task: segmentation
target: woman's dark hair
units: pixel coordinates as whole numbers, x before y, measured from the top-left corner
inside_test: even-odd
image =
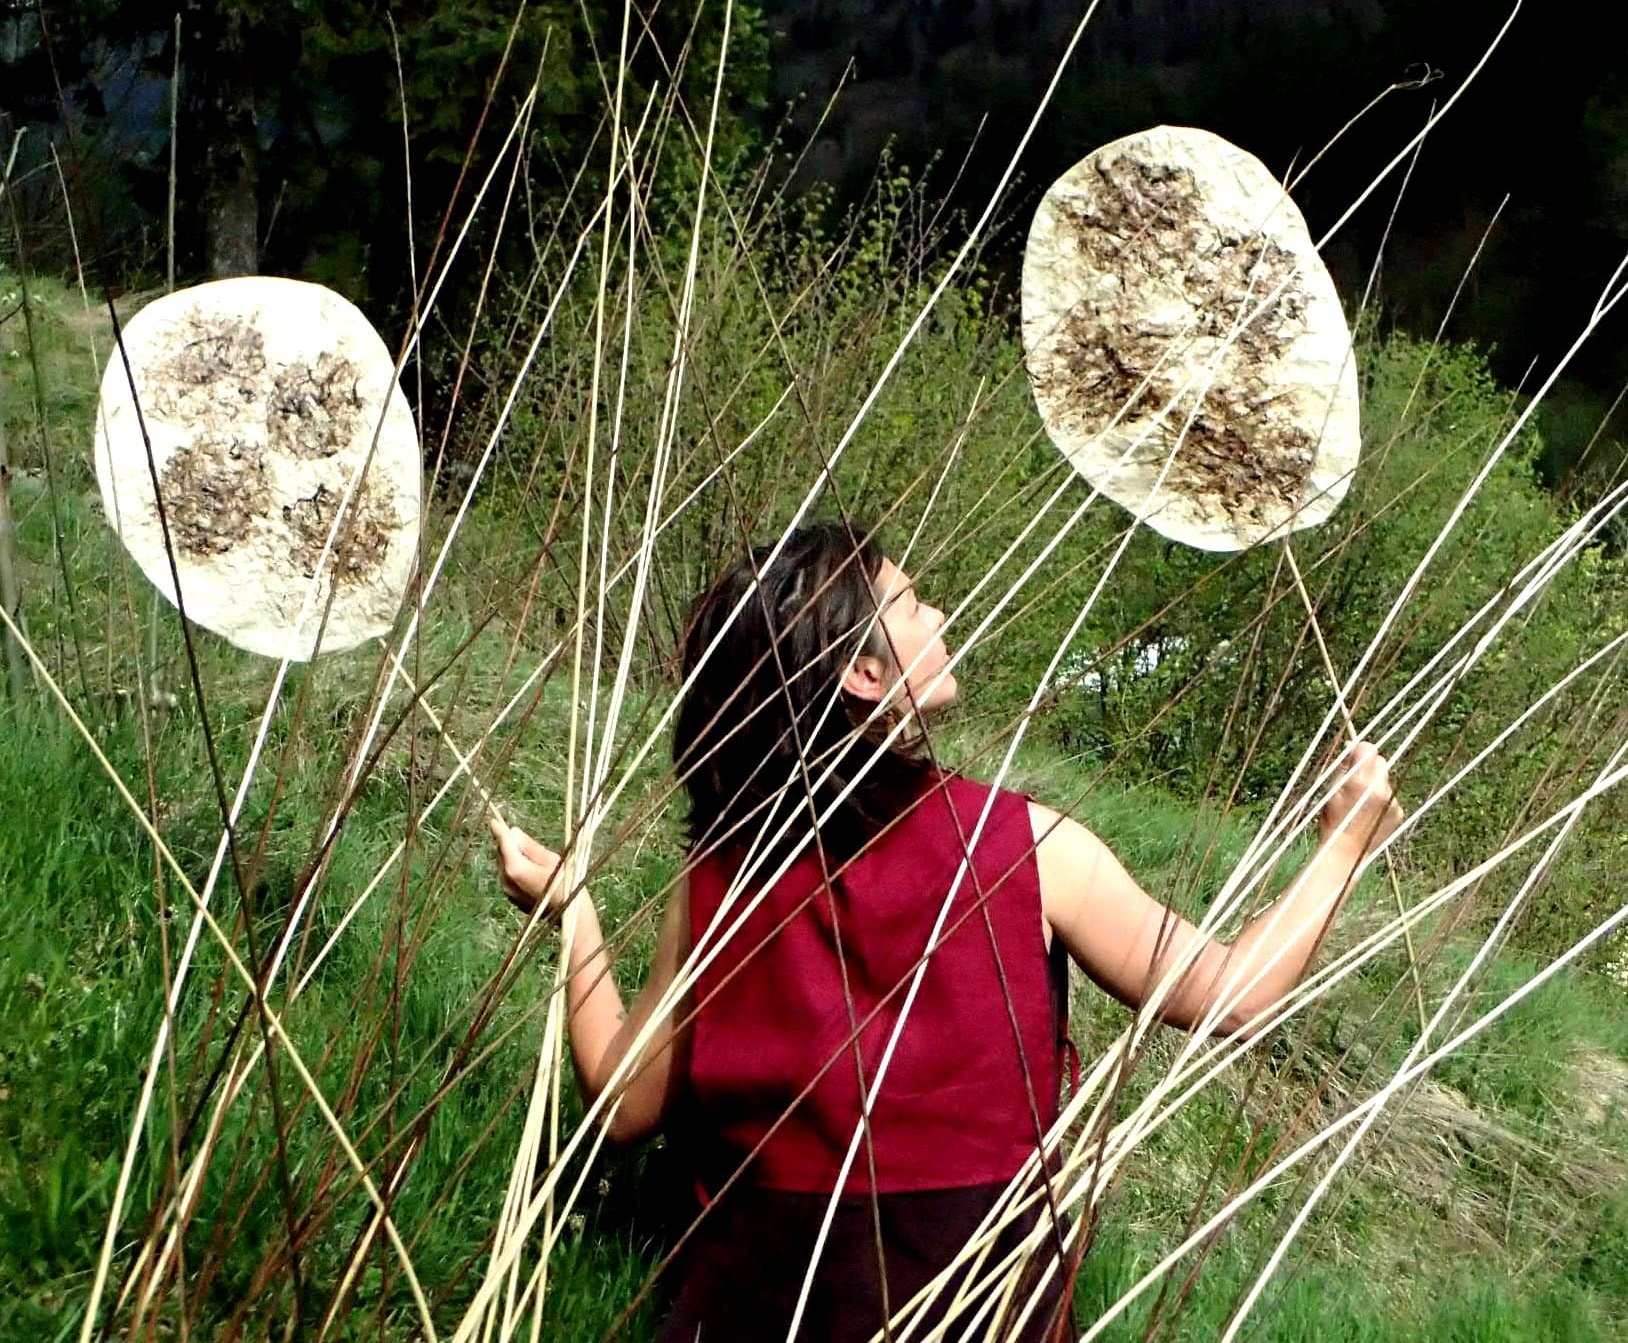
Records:
[[[675,725],[674,764],[690,798],[688,829],[691,848],[746,846],[768,819],[770,836],[794,809],[786,841],[805,835],[814,815],[821,815],[873,755],[891,724],[881,715],[865,727],[876,706],[837,687],[856,651],[892,661],[878,623],[875,585],[884,559],[865,531],[834,523],[796,528],[770,563],[771,546],[760,546],[721,577],[692,607],[683,650],[683,674],[688,681],[738,604],[742,608],[683,697]],[[914,738],[899,738],[885,751],[820,829],[820,844],[838,862],[851,857],[917,798],[929,767]],[[807,789],[829,771],[830,777],[814,789],[812,813]]]

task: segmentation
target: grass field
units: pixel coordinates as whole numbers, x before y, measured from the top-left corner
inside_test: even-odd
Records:
[[[1607,1340],[1628,1326],[1628,1203],[1620,1157],[1628,1116],[1628,1000],[1597,975],[1563,979],[1441,1069],[1376,1135],[1246,1334],[1262,1340]],[[154,910],[152,855],[93,761],[56,715],[33,711],[8,718],[0,766],[0,893],[7,931],[0,959],[0,1012],[8,1024],[0,1060],[0,1278],[13,1285],[0,1309],[0,1338],[22,1340],[60,1337],[72,1330],[115,1176],[135,1085],[158,1018],[162,955],[184,920]],[[1244,1098],[1247,1073],[1219,1087],[1144,1148],[1116,1192],[1078,1287],[1083,1317],[1130,1285],[1177,1236],[1217,1152],[1246,1170],[1312,1092],[1359,1085],[1368,1040],[1399,1056],[1408,1035],[1371,1027],[1396,966],[1375,973],[1265,1051],[1260,1104]],[[389,1023],[363,1087],[449,1050],[449,1040],[516,929],[472,825],[427,833],[405,897],[442,849],[476,846],[451,879],[437,879],[438,905],[403,994],[377,990],[374,1020],[356,991],[393,935],[385,912],[363,914],[291,1018],[302,1040],[325,1043],[324,1076],[340,1086],[361,1037]],[[414,1259],[426,1283],[448,1294],[501,1194],[519,1111],[486,1125],[527,1076],[540,1025],[522,986],[506,1002],[516,1032],[440,1110],[398,1215],[422,1234]],[[613,1155],[559,1266],[550,1309],[562,1337],[594,1337],[614,1319],[653,1264],[664,1229],[647,1192],[665,1179],[660,1157]],[[1244,817],[1217,822],[1156,791],[1092,791],[1082,811],[1152,890],[1200,890],[1244,840]],[[1226,1317],[1294,1187],[1287,1185],[1212,1247],[1180,1313],[1132,1311],[1105,1338],[1206,1338]],[[183,708],[159,720],[166,832],[190,869],[204,865],[215,822],[198,730]],[[293,769],[253,910],[268,928],[289,899],[298,862],[319,817],[316,786],[330,763],[315,755]],[[360,802],[328,898],[342,901],[387,849],[407,802],[405,749]],[[613,928],[668,879],[677,837],[657,834],[633,864],[607,870],[595,887]],[[1019,784],[1063,802],[1086,790],[1086,771],[1040,750],[1023,760]],[[1114,1031],[1122,1013],[1088,985],[1076,985],[1078,1036],[1085,1053]],[[503,788],[519,818],[543,810],[548,766],[527,767],[536,746],[510,769]],[[127,779],[143,776],[140,734],[129,720],[107,724],[104,742]],[[195,1235],[254,1236],[225,1187]],[[266,1114],[241,1113],[234,1135],[248,1167],[267,1157]],[[202,1010],[182,1012],[178,1067],[205,1045],[192,1021]],[[1194,874],[1193,836],[1218,839],[1206,870]],[[324,1135],[306,1117],[295,1132],[317,1159]],[[224,1311],[244,1284],[225,1275],[212,1286]],[[222,713],[221,739],[239,742],[243,725]],[[150,1183],[132,1201],[144,1210],[159,1193]],[[1450,947],[1433,970],[1445,977],[1455,960]]]
[[[552,945],[537,943],[484,1019],[479,1012],[519,926],[499,894],[477,801],[465,791],[409,826],[451,770],[443,741],[420,715],[402,717],[351,804],[340,844],[321,852],[346,751],[368,708],[376,654],[364,649],[297,670],[272,722],[266,766],[239,827],[252,873],[245,900],[223,882],[218,914],[267,946],[320,857],[327,876],[295,963],[305,965],[405,835],[407,854],[334,945],[284,1018],[325,1093],[342,1107],[364,1159],[379,1162],[421,1144],[393,1211],[437,1315],[456,1314],[507,1184],[540,1038]],[[1569,1343],[1628,1337],[1628,990],[1582,969],[1562,977],[1409,1091],[1375,1128],[1241,1333],[1246,1340]],[[0,1341],[28,1343],[76,1334],[171,963],[190,917],[183,896],[65,717],[41,695],[0,715]],[[194,882],[206,871],[221,825],[208,752],[174,615],[118,559],[87,470],[88,351],[74,339],[72,294],[58,288],[41,369],[50,396],[41,419],[26,378],[5,378],[0,396],[23,467],[15,482],[30,633],[137,799],[155,804],[159,828]],[[1290,1137],[1329,1119],[1395,1069],[1417,1030],[1404,959],[1384,957],[1270,1040],[1143,1145],[1111,1194],[1077,1287],[1080,1318],[1091,1320]],[[333,1286],[368,1212],[322,1123],[285,1071],[228,1112],[188,1239],[212,1264],[188,1289],[202,1330],[271,1338],[283,1300],[255,1280],[294,1208],[314,1210],[303,1270],[315,1298]],[[1206,759],[1108,773],[1095,746],[1042,730],[1019,756],[1014,783],[1059,806],[1075,805],[1149,889],[1196,913],[1243,850],[1257,814],[1245,805],[1223,814],[1148,781],[1201,777]],[[413,668],[457,740],[469,743],[549,642],[538,626],[512,628],[494,595],[525,591],[525,550],[541,528],[499,491],[472,516]],[[603,1159],[550,1270],[548,1337],[596,1339],[622,1315],[671,1238],[679,1181],[661,1149]],[[164,1195],[164,1153],[195,1138],[199,1117],[167,1099],[195,1095],[216,1065],[258,1029],[218,949],[204,940],[158,1093],[116,1249],[130,1254]],[[1277,1187],[1102,1336],[1115,1342],[1214,1339],[1322,1166],[1314,1162]],[[651,952],[648,905],[680,866],[679,824],[658,757],[644,766],[612,822],[593,886],[632,986]],[[561,830],[568,705],[561,677],[509,728],[481,773],[517,822],[545,837]],[[212,732],[228,790],[245,761],[272,670],[200,632],[195,642]],[[399,1276],[377,1255],[357,1284],[354,1337],[410,1337],[414,1322]],[[987,776],[994,762],[978,749],[995,721],[973,678],[966,715],[938,738],[945,759]],[[1448,987],[1474,948],[1475,925],[1421,935],[1427,997]],[[1578,874],[1612,875],[1612,850],[1601,848],[1546,890],[1547,911],[1621,903]],[[1088,984],[1076,983],[1076,1037],[1087,1058],[1116,1035],[1126,1015]],[[1541,963],[1519,947],[1505,948],[1464,1008],[1495,1001]],[[1334,948],[1385,921],[1389,893],[1374,881],[1352,901]],[[1404,893],[1429,890],[1453,870],[1455,846],[1420,844]],[[1158,1036],[1123,1103],[1157,1076],[1179,1040]],[[670,692],[652,675],[637,688],[630,718]],[[147,686],[135,676],[149,631],[160,674]],[[1021,682],[1031,668],[983,662],[987,680]],[[654,819],[625,836],[616,825],[648,804]],[[43,469],[48,424],[59,448],[54,480]],[[647,1335],[656,1307],[644,1306],[626,1336]],[[930,443],[937,432],[907,423],[889,431]],[[429,1126],[415,1121],[453,1076]],[[439,500],[428,518],[433,538],[447,525]],[[286,1163],[272,1135],[288,1130]]]

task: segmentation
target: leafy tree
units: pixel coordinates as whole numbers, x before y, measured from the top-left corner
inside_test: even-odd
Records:
[[[55,136],[67,151],[80,197],[73,202],[110,280],[155,267],[162,253],[169,159],[169,109],[177,11],[181,19],[177,242],[183,275],[219,275],[253,270],[298,274],[329,282],[381,311],[407,291],[408,222],[434,232],[474,144],[472,170],[483,169],[532,79],[539,79],[530,180],[547,197],[589,152],[605,101],[597,62],[614,62],[622,10],[604,0],[582,5],[556,0],[522,6],[515,0],[416,0],[385,6],[365,0],[0,0],[0,115],[44,129],[28,145],[37,191],[50,183],[47,142]],[[694,105],[709,94],[720,42],[723,6],[703,5],[698,11],[659,6],[634,11],[634,91],[669,82],[665,57],[693,44],[682,90]],[[755,9],[737,8],[729,58],[730,120],[737,141],[748,137],[766,85],[766,40]],[[66,239],[42,227],[35,255],[66,264]],[[492,107],[483,138],[473,138],[488,101]],[[416,221],[407,216],[409,170]]]

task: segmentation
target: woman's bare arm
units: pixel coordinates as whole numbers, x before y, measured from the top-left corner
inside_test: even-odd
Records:
[[[1301,979],[1325,928],[1340,910],[1362,858],[1400,823],[1401,813],[1392,795],[1386,763],[1370,745],[1358,747],[1353,775],[1328,804],[1320,820],[1322,843],[1308,868],[1274,904],[1257,916],[1231,944],[1205,937],[1191,923],[1147,894],[1101,840],[1080,824],[1036,803],[1030,807],[1046,922],[1087,975],[1119,1001],[1139,1007],[1167,969],[1199,943],[1192,965],[1161,1006],[1159,1019],[1184,1029],[1197,1025],[1223,997],[1237,998],[1216,1026],[1222,1034],[1240,1031],[1289,992]],[[1239,999],[1236,991],[1269,961],[1274,962]],[[1339,838],[1333,834],[1345,816],[1351,817]]]
[[[611,961],[592,899],[584,891],[578,900],[567,982],[568,1029],[573,1058],[586,1101],[590,1104],[600,1096],[656,1012],[661,999],[673,981],[689,947],[688,899],[680,886],[664,917],[650,973],[628,1012],[613,977]],[[684,1072],[688,1032],[675,1030],[674,1022],[687,1016],[687,1001],[681,1001],[659,1023],[633,1063],[620,1090],[620,1104],[610,1120],[608,1136],[613,1143],[632,1143],[656,1133]],[[511,900],[528,912],[543,898],[559,900],[553,888],[560,857],[515,828],[493,823],[504,884]]]

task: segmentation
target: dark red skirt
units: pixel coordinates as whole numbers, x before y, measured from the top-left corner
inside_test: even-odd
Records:
[[[662,1343],[784,1343],[828,1199],[821,1195],[736,1187],[706,1213],[680,1260],[677,1297],[657,1337]],[[988,1185],[948,1190],[884,1194],[877,1199],[844,1197],[839,1203],[798,1334],[796,1343],[866,1343],[901,1306],[956,1257],[1005,1186]],[[1052,1291],[1021,1332],[1000,1334],[1009,1343],[1043,1343],[1057,1337],[1061,1289],[1054,1274]],[[996,1257],[1048,1212],[1041,1211],[1005,1235]],[[969,1336],[986,1337],[987,1320]],[[946,1343],[968,1336],[951,1329]]]

